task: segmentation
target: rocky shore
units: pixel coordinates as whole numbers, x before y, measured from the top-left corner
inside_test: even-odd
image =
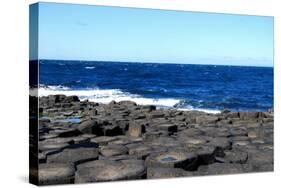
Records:
[[[225,112],[218,114],[211,114],[195,111],[179,111],[171,109],[157,109],[153,105],[142,106],[130,101],[115,102],[113,101],[109,104],[102,104],[79,100],[77,96],[52,95],[39,98],[39,111],[40,115],[39,124],[39,185],[97,182],[121,180],[150,179],[210,175],[273,171],[273,112]]]

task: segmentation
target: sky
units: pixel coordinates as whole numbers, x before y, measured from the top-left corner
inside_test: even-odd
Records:
[[[39,31],[38,53],[39,59],[85,60],[108,61],[145,62],[170,63],[205,64],[217,64],[255,66],[273,66],[273,17],[236,15],[179,11],[127,8],[99,6],[49,3],[39,3],[39,19],[38,24],[31,24],[31,27],[38,27]],[[31,53],[31,60],[38,57]]]

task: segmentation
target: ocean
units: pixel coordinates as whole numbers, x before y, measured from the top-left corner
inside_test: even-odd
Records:
[[[103,103],[108,103],[113,100],[117,101],[128,100],[134,101],[138,104],[145,105],[150,104],[155,105],[159,108],[173,108],[181,110],[197,110],[212,113],[218,113],[224,110],[237,111],[266,111],[273,107],[273,68],[267,67],[227,66],[215,65],[168,64],[162,63],[145,63],[123,62],[74,61],[49,60],[39,60],[39,96],[45,96],[54,94],[77,95],[82,100],[86,100]]]

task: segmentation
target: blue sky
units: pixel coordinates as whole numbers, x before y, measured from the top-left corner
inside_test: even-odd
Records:
[[[237,65],[260,66],[273,66],[273,17],[251,16],[174,11],[109,7],[67,4],[45,3],[39,3],[39,59],[90,60],[113,61],[144,62],[178,63],[201,64],[220,64]]]

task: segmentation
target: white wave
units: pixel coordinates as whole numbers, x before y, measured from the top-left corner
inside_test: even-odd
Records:
[[[60,86],[41,86],[38,91],[38,96],[44,96],[60,94],[68,96],[74,95],[78,96],[80,100],[88,100],[92,102],[95,102],[107,104],[114,100],[114,101],[118,102],[123,101],[133,101],[140,105],[154,105],[160,108],[175,108],[173,107],[181,101],[178,99],[167,98],[161,99],[145,98],[139,95],[133,94],[126,92],[124,92],[118,89],[95,89],[75,90],[71,90],[70,88],[62,86],[58,85]],[[183,108],[177,108],[177,110],[186,111],[201,111],[206,113],[210,113],[214,114],[221,113],[221,111],[212,109],[196,108],[192,106],[188,105]]]
[[[52,90],[56,91],[54,90],[60,90],[64,91],[69,90],[69,88],[65,86],[58,85],[56,86],[46,86],[44,87],[43,85],[43,88]],[[41,89],[40,87],[39,90]]]
[[[178,108],[178,110],[183,111],[199,111],[211,114],[217,114],[222,112],[219,110],[208,109],[200,108],[188,107],[186,108]]]
[[[85,69],[95,69],[97,67],[92,66],[89,66],[85,67]]]
[[[101,90],[103,89],[75,90],[71,90],[70,88],[58,86],[49,86],[47,87],[40,87],[38,92],[38,96],[46,96],[51,95],[62,94],[68,96],[74,95],[78,96],[80,100],[88,100],[94,102],[102,103],[106,104],[111,102],[113,100],[117,102],[124,101],[129,101],[127,100],[133,101],[140,105],[153,105],[161,107],[172,107],[178,103],[180,102],[180,100],[169,98],[161,99],[145,98],[139,95],[132,94],[125,92],[120,91],[122,90],[116,89],[107,89]]]

